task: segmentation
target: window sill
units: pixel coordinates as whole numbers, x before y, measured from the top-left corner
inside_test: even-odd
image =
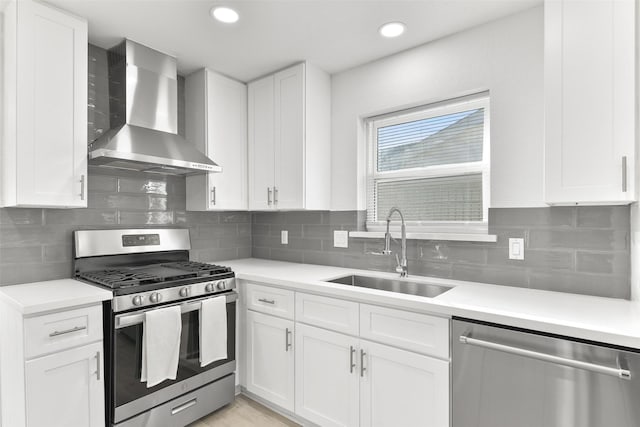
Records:
[[[427,240],[450,241],[483,242],[497,242],[497,235],[474,233],[456,233],[418,232],[408,232],[405,237],[409,240]],[[357,238],[380,239],[384,239],[385,235],[385,232],[362,231],[349,231],[349,237]],[[396,239],[401,238],[401,233],[396,231],[391,232],[392,237]]]

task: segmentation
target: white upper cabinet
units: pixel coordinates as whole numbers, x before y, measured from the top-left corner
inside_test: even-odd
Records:
[[[187,195],[186,204],[187,210],[196,211],[219,210],[247,210],[247,85],[208,70],[202,69],[187,77],[185,90],[186,102],[186,139],[222,167],[222,172],[187,176],[186,181]]]
[[[3,110],[1,171],[2,206],[43,207],[87,207],[87,60],[88,42],[86,21],[45,5],[27,0],[10,2],[4,10],[3,47],[4,51]]]
[[[635,166],[636,62],[635,0],[598,1],[588,0],[546,0],[545,5],[545,178],[546,203],[553,204],[625,204],[636,200]]]
[[[302,63],[248,84],[249,176],[249,209],[256,210],[283,209],[328,209],[330,203],[330,79],[327,73],[307,63]]]

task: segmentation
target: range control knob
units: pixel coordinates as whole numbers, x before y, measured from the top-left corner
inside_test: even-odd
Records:
[[[189,295],[189,289],[188,287],[184,287],[180,289],[179,294],[182,297],[188,297]]]
[[[151,294],[149,298],[150,302],[155,303],[161,302],[162,298],[162,295],[157,292],[155,292]]]
[[[219,281],[216,286],[218,290],[224,290],[226,286],[226,285],[225,281]]]
[[[139,295],[135,296],[134,296],[132,301],[134,306],[139,306],[143,304],[143,297]]]
[[[214,285],[214,283],[208,283],[205,287],[205,291],[208,292],[213,292],[215,290]]]

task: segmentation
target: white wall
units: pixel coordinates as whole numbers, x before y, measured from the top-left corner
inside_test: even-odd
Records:
[[[418,47],[332,76],[332,210],[365,209],[365,143],[361,126],[362,118],[382,113],[482,91],[489,90],[491,103],[491,207],[504,207],[546,206],[543,201],[543,10],[539,7],[463,32]],[[393,41],[380,39],[380,43],[393,43]]]

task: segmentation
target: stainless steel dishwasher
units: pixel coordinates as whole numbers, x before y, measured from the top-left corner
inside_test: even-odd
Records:
[[[594,343],[480,322],[454,318],[452,333],[452,427],[640,427],[640,351]]]

